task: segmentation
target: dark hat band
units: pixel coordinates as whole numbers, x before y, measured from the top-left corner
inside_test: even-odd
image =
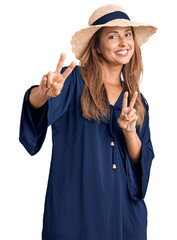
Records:
[[[104,24],[115,19],[125,19],[130,20],[130,19],[126,13],[119,11],[114,11],[116,12],[112,12],[105,15],[101,17],[91,24],[94,25],[99,25]]]

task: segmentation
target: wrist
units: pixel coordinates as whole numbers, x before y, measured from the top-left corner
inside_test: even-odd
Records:
[[[47,96],[41,92],[39,87],[36,87],[32,89],[31,90],[29,97],[29,101],[32,107],[35,108],[39,108],[43,105],[45,104],[45,103],[50,97]]]
[[[122,131],[124,135],[125,136],[130,137],[135,135],[136,133],[136,127],[134,130],[130,131],[122,130]]]
[[[46,92],[41,91],[40,85],[36,91],[36,95],[37,93],[39,97],[42,101],[46,101],[51,98],[48,96],[47,96]]]

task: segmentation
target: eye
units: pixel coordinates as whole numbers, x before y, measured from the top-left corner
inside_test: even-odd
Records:
[[[110,35],[107,37],[111,40],[113,40],[117,38],[118,36],[115,34],[111,34],[113,35]]]
[[[133,33],[129,32],[128,33],[127,32],[125,36],[130,37],[133,35],[131,34]]]

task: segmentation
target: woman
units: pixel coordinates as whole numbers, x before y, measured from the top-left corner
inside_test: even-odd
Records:
[[[20,141],[31,155],[36,154],[40,149],[44,141],[48,126],[52,125],[52,138],[53,142],[52,157],[44,211],[42,240],[143,240],[147,239],[147,211],[144,199],[149,179],[150,169],[154,154],[150,136],[148,104],[139,89],[139,81],[142,67],[140,46],[156,31],[155,27],[130,21],[129,17],[121,7],[116,5],[106,5],[96,10],[89,19],[89,27],[76,32],[73,36],[71,42],[73,51],[80,62],[79,67],[73,61],[68,68],[63,67],[66,54],[62,53],[55,72],[49,72],[43,76],[39,86],[32,86],[25,94],[22,111],[20,130]]]

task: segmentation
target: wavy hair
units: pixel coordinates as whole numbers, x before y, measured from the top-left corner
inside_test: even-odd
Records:
[[[99,45],[100,34],[101,34],[103,27],[94,34],[89,43],[85,51],[80,60],[79,68],[80,72],[85,84],[84,85],[81,96],[81,104],[82,116],[90,121],[92,119],[99,123],[100,123],[101,119],[110,120],[110,113],[108,97],[107,92],[105,85],[103,81],[103,67],[102,60],[101,56],[97,52],[97,48]],[[132,29],[134,40],[134,52],[130,60],[127,64],[123,65],[122,72],[124,80],[121,80],[122,85],[124,90],[129,92],[128,99],[130,101],[135,90],[138,94],[134,108],[136,109],[136,113],[138,117],[137,124],[141,130],[146,112],[141,100],[141,96],[139,88],[140,77],[143,71],[143,67],[140,48],[137,42],[135,34],[133,28]],[[148,101],[144,98],[145,101],[149,109]]]

